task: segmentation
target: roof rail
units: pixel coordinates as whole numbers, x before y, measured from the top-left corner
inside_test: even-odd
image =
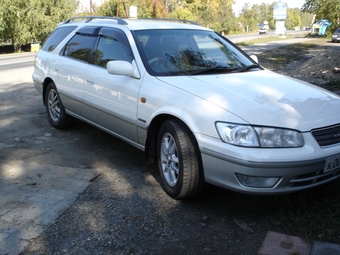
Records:
[[[94,19],[109,19],[116,20],[118,24],[125,25],[129,24],[124,20],[123,19],[109,16],[79,16],[71,18],[70,18],[60,24],[66,24],[72,21],[72,20],[81,19],[86,19],[85,23],[87,23]]]
[[[194,25],[202,26],[202,25],[198,23],[193,21],[180,19],[164,18],[139,18],[136,20],[149,20],[153,21],[151,20],[158,21],[167,21],[183,23],[188,23]]]

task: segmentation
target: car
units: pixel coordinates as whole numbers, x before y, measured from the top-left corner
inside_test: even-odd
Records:
[[[263,27],[261,27],[258,32],[259,35],[265,34],[263,35],[268,35],[268,29],[267,29]]]
[[[338,28],[334,33],[332,36],[332,42],[340,42],[340,28]]]
[[[41,96],[50,124],[57,129],[68,128],[75,118],[91,124],[129,143],[144,152],[147,161],[158,165],[162,188],[173,199],[185,199],[198,195],[206,183],[241,193],[270,195],[290,193],[324,184],[338,178],[340,174],[340,99],[338,95],[313,85],[267,70],[258,63],[256,56],[250,56],[221,34],[193,22],[182,20],[152,20],[85,16],[71,18],[60,24],[45,41],[36,56],[32,77],[34,85]]]

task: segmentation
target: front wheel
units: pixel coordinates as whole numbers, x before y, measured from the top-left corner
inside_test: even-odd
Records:
[[[166,120],[161,126],[158,136],[157,148],[158,152],[158,165],[161,177],[163,187],[168,195],[175,199],[183,199],[195,196],[202,190],[204,184],[203,169],[202,171],[200,156],[196,142],[193,136],[187,128],[183,124],[176,120]]]
[[[72,117],[66,113],[65,109],[62,103],[58,92],[54,83],[50,82],[47,86],[46,92],[45,95],[45,103],[49,121],[55,128],[61,129],[66,128],[71,125],[72,121]]]

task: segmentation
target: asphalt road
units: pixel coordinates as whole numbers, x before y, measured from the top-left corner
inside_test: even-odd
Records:
[[[0,128],[1,132],[0,141],[0,254],[17,254],[22,250],[29,240],[40,235],[44,229],[54,222],[57,216],[75,200],[76,196],[86,188],[89,183],[89,180],[98,173],[92,169],[82,169],[79,164],[77,168],[68,166],[70,164],[57,163],[58,154],[55,148],[68,147],[66,138],[63,142],[53,135],[56,130],[51,130],[46,120],[45,109],[42,104],[42,100],[33,86],[31,78],[33,70],[34,53],[3,56],[0,56]],[[59,142],[64,143],[61,147]]]

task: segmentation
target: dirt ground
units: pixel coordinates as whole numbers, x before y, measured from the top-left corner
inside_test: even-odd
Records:
[[[276,72],[297,78],[328,89],[334,91],[340,90],[340,44],[330,42],[323,39],[316,39],[300,47],[296,45],[292,45],[280,48],[275,50],[264,52],[259,56],[259,62],[267,68]]]
[[[299,78],[303,77],[309,81],[314,84],[320,85],[324,85],[331,82],[340,81],[340,52],[337,48],[335,49],[327,49],[311,50],[310,54],[310,58],[297,68],[291,72],[291,76]]]

